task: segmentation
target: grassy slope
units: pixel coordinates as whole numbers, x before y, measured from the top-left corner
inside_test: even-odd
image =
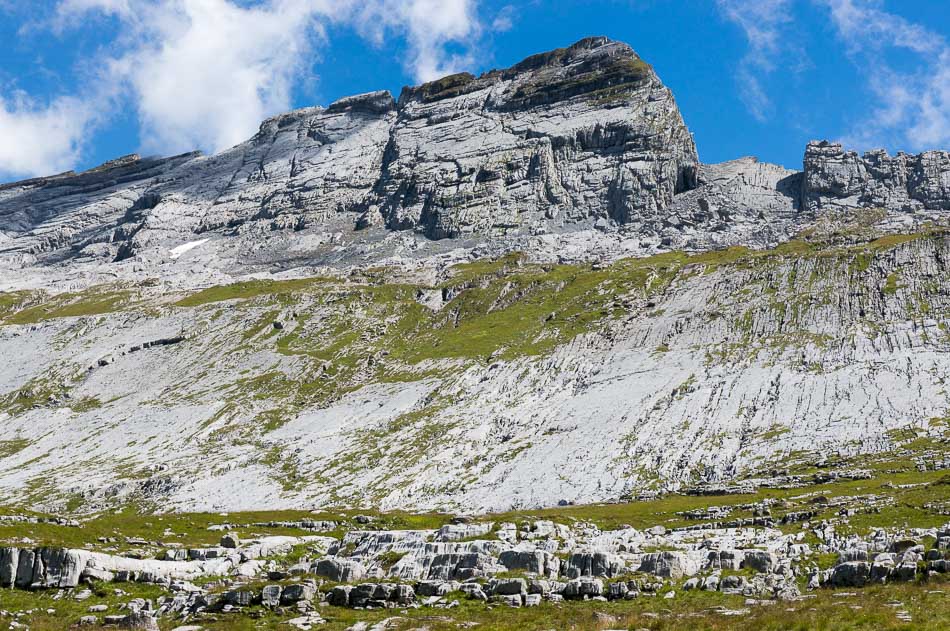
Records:
[[[285,355],[294,364],[293,373],[281,365],[250,372],[236,379],[222,391],[230,403],[219,415],[241,422],[211,440],[245,441],[261,446],[261,460],[283,484],[298,485],[295,464],[265,444],[267,434],[303,410],[325,405],[369,383],[394,383],[452,376],[467,362],[487,363],[495,359],[542,355],[584,333],[595,331],[620,317],[651,317],[650,303],[675,283],[722,268],[754,271],[765,285],[743,289],[770,297],[768,308],[781,311],[784,330],[779,339],[757,339],[751,326],[758,314],[753,308],[726,314],[732,330],[744,332],[747,342],[712,352],[731,357],[748,357],[759,347],[826,343],[803,325],[800,314],[825,296],[787,294],[806,265],[811,277],[844,272],[857,284],[882,283],[887,294],[901,282],[882,278],[874,261],[913,241],[947,239],[946,232],[934,231],[911,235],[891,235],[852,245],[834,245],[824,241],[791,241],[767,252],[738,248],[695,254],[677,252],[637,259],[624,259],[606,266],[529,264],[518,254],[457,266],[443,284],[432,289],[391,280],[388,269],[368,270],[351,279],[312,278],[281,281],[255,280],[201,290],[183,297],[157,299],[144,290],[109,285],[51,297],[35,293],[0,294],[0,319],[6,324],[28,324],[52,319],[102,315],[115,310],[137,310],[147,316],[171,310],[189,310],[209,326],[207,356],[216,345],[235,358],[265,349]],[[37,406],[64,405],[76,411],[94,409],[110,399],[105,394],[76,401],[68,395],[71,385],[53,369],[16,391],[0,393],[0,411],[15,414]],[[405,457],[419,459],[436,447],[444,429],[436,412],[450,402],[434,396],[428,408],[411,411],[388,428],[406,438]],[[946,314],[932,313],[932,293],[944,290],[937,283],[908,298],[908,317],[938,317],[947,332]],[[379,437],[370,432],[356,441],[364,447],[329,467],[328,474],[345,473],[361,457],[373,457]],[[445,292],[451,299],[435,313],[415,299],[422,290]],[[208,366],[195,366],[196,379],[219,369],[216,355]],[[25,448],[18,442],[0,443],[0,458]],[[271,326],[284,318],[284,330]],[[239,322],[240,331],[225,328]],[[772,273],[782,264],[782,274]]]

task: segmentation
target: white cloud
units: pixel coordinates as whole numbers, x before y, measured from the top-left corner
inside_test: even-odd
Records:
[[[783,30],[791,21],[790,8],[791,0],[717,0],[718,7],[723,16],[741,28],[748,42],[748,50],[736,69],[736,79],[743,102],[757,120],[764,121],[768,119],[772,109],[772,102],[762,83],[762,79],[774,71],[778,57],[786,50],[789,39]]]
[[[10,99],[0,99],[0,173],[16,176],[29,176],[55,173],[69,170],[78,161],[83,146],[96,120],[94,109],[80,99],[65,97],[57,99],[47,104],[40,104],[32,100],[24,93],[18,92]]]
[[[480,23],[475,16],[475,0],[372,0],[362,3],[353,15],[354,23],[362,33],[378,44],[382,43],[390,30],[405,36],[410,46],[410,53],[406,65],[417,81],[427,81],[458,72],[473,63],[471,43],[481,30]],[[446,51],[446,46],[452,42],[468,44],[468,52],[464,54],[451,54]]]
[[[898,15],[884,11],[879,2],[856,0],[818,0],[828,11],[837,33],[857,67],[865,76],[869,90],[876,98],[869,115],[851,130],[841,141],[863,149],[904,143],[915,151],[950,145],[950,44],[941,36]],[[898,49],[915,54],[916,63],[913,70],[895,68],[890,56]]]
[[[817,0],[829,9],[834,24],[842,38],[851,51],[859,53],[869,49],[881,50],[889,46],[898,46],[920,53],[930,53],[942,48],[946,45],[940,36],[897,15],[888,13],[878,8],[880,3],[873,0]]]
[[[514,25],[516,14],[515,7],[511,5],[506,5],[497,13],[492,22],[491,29],[496,32],[506,32],[512,29]]]
[[[131,13],[121,16],[127,31],[124,52],[109,63],[109,78],[127,84],[139,114],[143,149],[164,153],[187,151],[197,147],[219,151],[246,139],[267,116],[290,107],[292,83],[308,57],[313,39],[320,32],[314,19],[319,6],[312,2],[284,1],[244,8],[226,0],[178,0],[154,3],[138,2]]]

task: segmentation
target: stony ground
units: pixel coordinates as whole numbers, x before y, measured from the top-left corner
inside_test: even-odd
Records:
[[[31,550],[46,561],[31,585],[0,589],[0,627],[60,630],[83,621],[91,628],[326,629],[943,629],[950,609],[950,473],[917,470],[910,447],[904,456],[883,455],[859,462],[842,460],[791,479],[779,488],[760,487],[751,493],[712,495],[663,495],[651,500],[482,515],[385,513],[351,510],[158,514],[140,513],[134,508],[92,515],[50,516],[9,507],[0,521],[0,583],[9,549]]]
[[[253,280],[184,293],[160,284],[98,287],[66,295],[28,292],[0,295],[0,353],[18,360],[0,365],[0,498],[24,500],[50,512],[149,502],[153,510],[251,510],[346,505],[409,510],[488,511],[627,499],[655,492],[733,485],[745,478],[782,480],[791,470],[804,470],[843,456],[895,452],[912,444],[917,464],[932,472],[948,466],[944,444],[949,410],[950,240],[940,228],[911,234],[874,234],[854,229],[838,239],[807,237],[763,252],[740,248],[704,253],[671,253],[594,265],[544,265],[514,255],[453,266],[425,281],[385,267],[346,277]]]

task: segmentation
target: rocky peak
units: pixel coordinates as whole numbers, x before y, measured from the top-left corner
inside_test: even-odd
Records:
[[[323,107],[304,108],[269,118],[251,139],[213,157],[195,153],[164,159],[123,157],[81,174],[69,173],[0,186],[0,266],[18,273],[26,267],[47,274],[51,263],[88,263],[94,274],[116,275],[116,265],[126,261],[143,274],[160,274],[179,259],[169,254],[180,246],[200,241],[206,270],[231,275],[305,264],[334,266],[427,259],[449,252],[496,254],[518,250],[540,258],[602,258],[623,253],[651,254],[664,249],[708,249],[740,244],[763,248],[787,239],[822,213],[876,206],[924,220],[950,208],[950,156],[937,150],[916,156],[875,151],[859,156],[831,142],[813,142],[806,148],[803,174],[750,159],[701,166],[693,140],[670,91],[630,46],[594,36],[477,76],[463,72],[403,90],[397,102],[386,90],[350,96]]]
[[[331,113],[340,112],[363,112],[368,114],[383,115],[395,110],[396,104],[392,96],[388,91],[382,90],[351,96],[341,98],[334,102],[327,108],[327,112]]]
[[[414,229],[433,239],[480,235],[532,234],[607,221],[620,225],[663,214],[675,194],[694,184],[698,159],[693,142],[669,90],[629,46],[603,38],[587,38],[570,47],[532,56],[506,70],[493,70],[478,77],[464,72],[402,91],[399,101],[399,113],[380,182],[368,203],[363,225],[383,224],[392,229]]]
[[[587,38],[571,46],[527,58],[510,68],[474,75],[462,73],[403,90],[398,103],[384,90],[340,99],[329,106],[304,108],[268,119],[252,139],[216,156],[190,155],[183,159],[142,161],[132,157],[106,164],[94,173],[32,182],[0,198],[0,251],[43,257],[53,251],[110,262],[132,259],[142,263],[163,259],[167,250],[198,238],[216,238],[236,261],[250,251],[265,259],[269,242],[287,246],[284,230],[309,234],[317,247],[294,255],[318,259],[331,234],[351,234],[353,240],[375,242],[404,230],[429,240],[472,238],[482,241],[582,230],[596,226],[645,226],[662,220],[677,193],[695,186],[698,162],[694,143],[669,90],[629,46],[603,38]],[[97,186],[72,186],[91,177]]]
[[[399,98],[400,107],[415,102],[429,103],[461,96],[503,83],[506,88],[494,94],[490,107],[501,110],[523,109],[540,106],[582,95],[596,93],[596,97],[606,103],[628,90],[650,81],[660,83],[651,67],[638,56],[628,45],[602,37],[590,37],[582,40],[569,47],[533,55],[507,69],[489,71],[478,77],[466,72],[451,75],[414,87],[405,87]]]

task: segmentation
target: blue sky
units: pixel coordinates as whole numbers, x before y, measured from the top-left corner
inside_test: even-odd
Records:
[[[860,151],[875,147],[911,151],[950,147],[950,11],[947,0],[576,0],[560,2],[489,0],[0,0],[0,103],[0,181],[88,167],[127,153],[170,154],[196,149],[218,151],[251,136],[264,117],[297,107],[328,103],[342,96],[377,89],[392,90],[455,71],[479,72],[512,64],[530,54],[569,44],[587,35],[604,35],[627,42],[651,64],[674,93],[704,161],[715,162],[750,155],[798,169],[806,141],[817,138],[836,139]]]

